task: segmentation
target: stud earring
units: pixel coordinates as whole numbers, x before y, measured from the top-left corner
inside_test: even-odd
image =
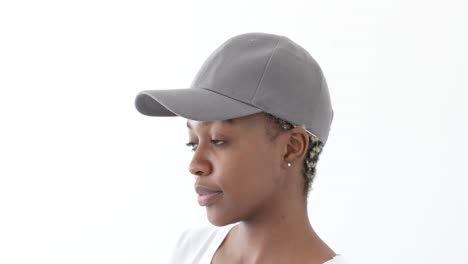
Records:
[[[287,165],[289,168],[291,165],[291,163],[288,162]]]

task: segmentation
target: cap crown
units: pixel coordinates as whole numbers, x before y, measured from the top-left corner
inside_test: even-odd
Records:
[[[206,60],[192,82],[191,88],[208,90],[219,93],[231,98],[256,107],[266,112],[295,124],[304,125],[324,143],[327,141],[333,115],[329,92],[326,81],[320,67],[307,51],[287,37],[264,33],[247,33],[230,38],[214,51]]]

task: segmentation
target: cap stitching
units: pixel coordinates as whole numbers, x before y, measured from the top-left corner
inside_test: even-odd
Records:
[[[215,90],[210,89],[205,87],[197,87],[197,89],[201,89],[210,91],[211,92],[216,93],[223,96],[227,97],[234,100],[245,104],[256,108],[261,110],[264,111],[263,109],[256,105],[252,104],[253,103],[243,101],[227,95],[219,92]]]
[[[255,90],[255,92],[253,96],[250,100],[251,103],[256,96],[261,83],[264,77],[266,71],[269,66],[270,63],[273,56],[276,51],[279,44],[281,40],[282,36],[281,35],[277,42],[275,46],[265,67],[259,82]]]

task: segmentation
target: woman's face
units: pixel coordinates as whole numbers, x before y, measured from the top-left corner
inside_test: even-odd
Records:
[[[189,142],[193,143],[194,153],[192,160],[189,166],[189,171],[196,176],[195,187],[198,187],[199,201],[202,205],[206,206],[208,218],[211,223],[219,226],[252,219],[266,211],[282,188],[284,184],[284,179],[281,172],[285,162],[282,158],[283,149],[281,137],[274,141],[270,140],[266,133],[267,121],[260,113],[225,121],[204,122],[188,120],[189,132]]]

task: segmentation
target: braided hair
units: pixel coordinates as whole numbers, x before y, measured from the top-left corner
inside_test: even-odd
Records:
[[[307,199],[308,194],[311,189],[311,186],[316,174],[316,168],[320,153],[321,153],[323,148],[323,144],[316,135],[312,134],[308,132],[309,143],[306,156],[304,159],[303,173],[304,181],[304,195]],[[298,127],[305,127],[302,125],[293,124],[287,121],[268,113],[264,112],[263,114],[269,119],[274,128],[273,130],[267,129],[268,133],[270,137],[270,140],[274,140],[279,134],[279,132],[273,134],[274,131],[278,131],[278,128],[283,131],[286,131],[293,128]]]

